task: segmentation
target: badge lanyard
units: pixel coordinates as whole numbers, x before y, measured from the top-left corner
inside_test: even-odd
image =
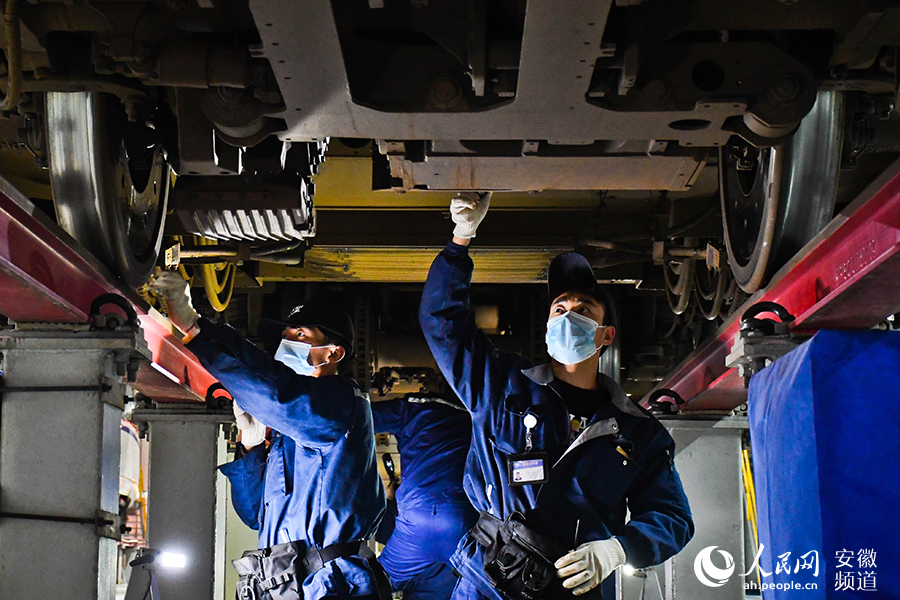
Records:
[[[510,455],[507,459],[507,465],[508,485],[513,486],[519,486],[546,483],[549,478],[549,470],[547,464],[547,452],[534,452],[532,432],[539,422],[534,414],[528,413],[523,417],[523,423],[526,429],[525,434],[525,453]]]

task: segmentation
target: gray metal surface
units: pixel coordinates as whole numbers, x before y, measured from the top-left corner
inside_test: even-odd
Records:
[[[160,593],[165,600],[210,600],[221,596],[224,583],[224,483],[216,468],[224,459],[224,441],[219,423],[190,420],[180,421],[151,421],[148,514],[148,546],[155,549],[186,555],[186,568],[158,572]]]
[[[748,426],[746,417],[708,418],[688,418],[675,416],[659,418],[676,442],[676,466],[690,504],[695,527],[694,537],[682,551],[662,565],[628,575],[622,568],[617,571],[617,600],[744,600],[743,577],[745,548],[743,490],[741,470],[741,436]],[[695,575],[695,561],[699,552],[710,545],[729,552],[734,558],[734,573],[722,587],[706,587]]]
[[[788,260],[826,226],[833,216],[837,191],[844,133],[844,96],[841,92],[823,91],[818,94],[816,102],[811,112],[802,122],[795,135],[789,143],[774,151],[786,153],[781,169],[782,179],[778,193],[783,206],[780,211],[784,227],[776,233],[773,242],[774,252],[779,262]]]
[[[291,0],[250,0],[250,6],[263,43],[262,54],[270,60],[287,107],[282,116],[288,129],[278,136],[286,140],[310,140],[327,136],[384,139],[409,139],[485,140],[496,139],[545,140],[559,144],[582,144],[600,140],[677,140],[684,146],[712,146],[725,144],[730,134],[720,128],[727,117],[743,115],[747,106],[738,102],[701,102],[689,111],[665,112],[616,112],[588,104],[586,95],[612,0],[529,0],[526,10],[516,96],[509,104],[479,112],[419,113],[388,113],[361,106],[352,101],[334,17],[329,2],[297,3]],[[710,121],[707,127],[688,131],[672,129],[670,123],[686,119]]]
[[[738,575],[744,572],[744,510],[741,465],[741,436],[746,427],[746,419],[700,420],[677,418],[661,420],[676,442],[676,466],[689,501],[695,526],[694,537],[684,549],[664,565],[655,568],[665,599],[700,600],[744,600],[743,579]],[[715,546],[733,555],[735,567],[734,574],[720,587],[709,587],[700,582],[694,571],[694,563],[699,552],[710,546]],[[624,582],[629,589],[642,588],[633,582]],[[648,577],[646,585],[655,586],[656,580]],[[624,600],[630,600],[638,596],[623,596]]]
[[[39,391],[4,391],[0,408],[0,472],[3,477],[0,512],[86,519],[94,519],[100,510],[117,514],[118,502],[121,408],[124,386],[116,375],[115,354],[130,355],[122,336],[112,340],[108,334],[97,334],[92,344],[89,333],[58,330],[54,332],[7,332],[0,336],[4,382],[8,389],[43,388]],[[31,519],[0,518],[0,598],[35,600],[47,598],[48,591],[65,589],[64,597],[73,600],[112,600],[115,596],[116,540],[98,536],[96,525]],[[107,392],[100,391],[100,380],[110,386]],[[54,386],[69,389],[51,391]]]
[[[683,191],[689,190],[707,161],[699,155],[685,156],[653,156],[647,154],[626,156],[568,156],[564,157],[528,156],[428,156],[425,161],[412,161],[390,156],[392,176],[402,178],[405,189],[411,189],[416,185],[425,185],[430,190],[542,190],[645,189]]]

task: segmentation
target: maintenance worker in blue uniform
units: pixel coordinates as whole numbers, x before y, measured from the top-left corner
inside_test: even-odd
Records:
[[[338,363],[351,352],[354,335],[350,316],[330,303],[310,301],[293,309],[285,321],[262,320],[258,332],[264,342],[280,344],[274,358],[254,345],[229,326],[216,325],[198,315],[191,305],[188,284],[175,272],[165,272],[149,286],[165,297],[171,321],[186,334],[186,345],[235,398],[237,420],[246,454],[221,468],[232,484],[235,510],[245,523],[259,531],[259,550],[246,553],[234,563],[240,577],[237,599],[312,600],[324,597],[385,599],[390,596],[390,582],[365,542],[374,535],[385,507],[384,489],[377,471],[371,413],[367,394],[351,379],[337,375]],[[267,426],[272,430],[270,446],[263,443]]]
[[[662,425],[635,402],[610,378],[599,373],[599,354],[615,338],[614,306],[598,283],[588,262],[581,254],[565,253],[553,259],[548,272],[550,307],[546,336],[551,363],[534,367],[522,356],[498,351],[474,323],[468,302],[473,265],[467,248],[486,212],[490,195],[460,194],[451,201],[451,215],[455,225],[453,239],[435,260],[428,275],[419,312],[423,331],[442,373],[473,416],[473,436],[463,487],[480,515],[478,523],[461,541],[450,562],[461,575],[453,597],[528,600],[586,594],[588,598],[614,598],[614,577],[600,586],[613,570],[626,563],[637,569],[660,563],[682,550],[694,533],[687,497],[674,467],[674,442]]]
[[[393,532],[379,558],[390,577],[395,590],[402,591],[404,600],[449,600],[457,579],[449,565],[449,559],[458,541],[475,523],[477,516],[462,488],[463,473],[471,438],[471,420],[467,411],[457,400],[411,395],[407,397],[372,403],[375,432],[395,434],[399,450],[402,477],[396,496],[398,512]]]

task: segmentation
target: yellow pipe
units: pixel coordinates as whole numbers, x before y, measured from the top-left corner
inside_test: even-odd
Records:
[[[147,512],[143,481],[144,481],[144,477],[142,465],[139,468],[139,478],[138,482],[140,503],[141,529],[141,533],[146,544],[147,536]]]
[[[749,458],[749,451],[745,448],[742,452],[742,469],[744,478],[745,490],[747,501],[747,505],[748,519],[753,527],[755,545],[758,549],[759,543],[757,517],[757,511],[755,491],[755,486]]]

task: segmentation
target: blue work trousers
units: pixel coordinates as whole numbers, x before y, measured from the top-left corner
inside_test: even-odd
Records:
[[[437,503],[413,507],[401,507],[397,517],[394,531],[378,560],[388,573],[396,590],[403,590],[404,600],[448,600],[456,583],[456,578],[447,562],[455,550],[459,540],[474,524],[478,515],[468,503]]]

